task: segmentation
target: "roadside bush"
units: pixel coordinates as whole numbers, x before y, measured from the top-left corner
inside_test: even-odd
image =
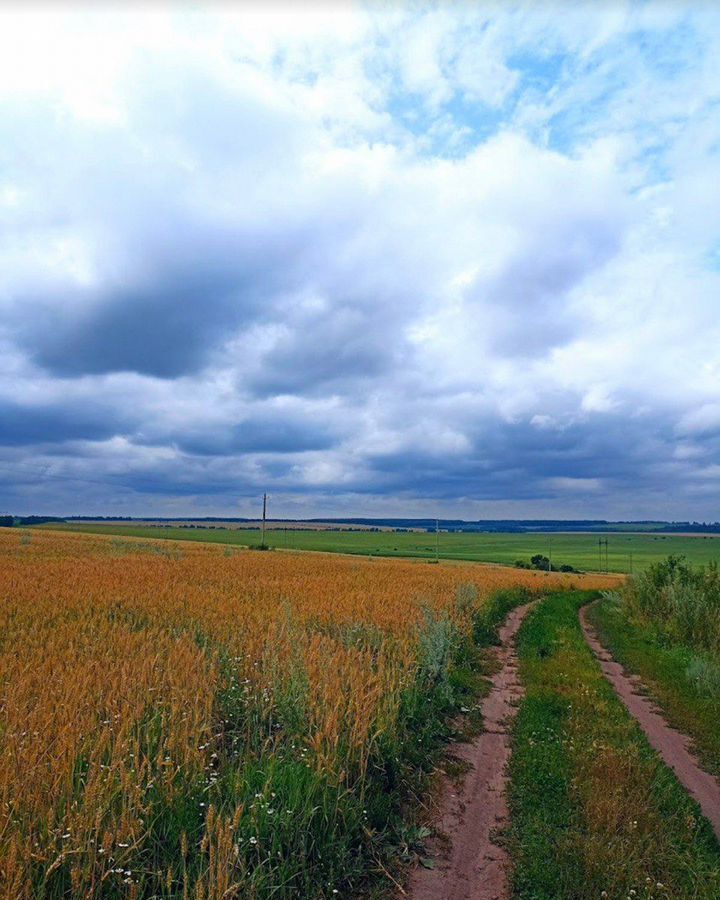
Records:
[[[693,568],[682,556],[668,556],[666,560],[654,564],[628,581],[621,591],[622,600],[628,612],[643,621],[654,625],[668,637],[699,649],[715,651],[720,650],[720,574],[716,563],[711,563],[706,567]]]

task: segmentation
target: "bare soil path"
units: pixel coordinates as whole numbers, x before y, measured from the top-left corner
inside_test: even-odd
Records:
[[[459,789],[448,777],[442,789],[436,828],[445,838],[444,842],[436,841],[435,869],[418,868],[414,871],[407,892],[413,900],[506,900],[509,896],[509,857],[505,850],[495,842],[494,833],[508,822],[508,811],[506,795],[507,779],[506,769],[510,756],[510,724],[516,713],[518,700],[522,695],[514,643],[515,635],[533,603],[511,610],[499,633],[501,644],[497,651],[499,669],[492,679],[491,691],[482,703],[482,714],[485,731],[472,743],[459,745],[456,756],[471,767]]]
[[[642,692],[642,683],[637,676],[628,675],[601,644],[587,617],[588,606],[580,609],[580,621],[586,639],[598,660],[604,674],[632,716],[637,720],[652,746],[673,771],[680,782],[699,805],[704,815],[708,819],[720,842],[720,783],[711,775],[702,769],[691,749],[691,742],[689,738],[669,725],[648,696]]]

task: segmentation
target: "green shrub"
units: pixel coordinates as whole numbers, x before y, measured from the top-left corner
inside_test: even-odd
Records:
[[[720,574],[716,563],[710,563],[707,567],[693,568],[682,556],[668,556],[666,560],[651,565],[643,572],[630,579],[621,591],[622,600],[627,610],[640,620],[655,626],[668,638],[703,650],[720,651]]]

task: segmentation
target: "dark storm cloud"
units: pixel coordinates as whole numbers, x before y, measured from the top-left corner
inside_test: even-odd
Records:
[[[303,421],[291,415],[280,415],[273,417],[249,419],[239,424],[228,427],[217,426],[199,434],[184,433],[178,436],[177,445],[186,453],[210,456],[244,453],[301,453],[307,451],[327,450],[338,442],[340,429],[336,425],[311,419]]]
[[[425,448],[404,448],[399,452],[374,454],[369,461],[371,471],[386,491],[444,498],[463,496],[481,500],[496,500],[511,496],[517,498],[538,498],[562,495],[561,485],[571,490],[574,480],[579,491],[592,482],[603,482],[607,489],[621,489],[657,478],[656,468],[671,460],[673,445],[670,423],[658,428],[655,422],[651,438],[646,422],[628,423],[624,417],[608,414],[597,420],[573,424],[559,430],[540,429],[527,423],[512,424],[489,420],[479,429],[475,427],[472,446],[461,454],[433,451],[431,439]]]
[[[79,313],[66,312],[50,316],[51,322],[33,323],[23,329],[20,345],[26,347],[35,361],[52,373],[63,377],[126,371],[166,378],[170,378],[196,371],[206,362],[213,348],[231,331],[256,312],[259,291],[255,285],[245,282],[241,275],[233,276],[199,268],[182,275],[175,274],[156,283],[112,291]]]
[[[27,446],[62,443],[75,440],[103,441],[128,428],[127,418],[123,415],[116,415],[106,408],[99,407],[95,404],[81,405],[63,403],[26,406],[6,400],[0,400],[0,447]]]

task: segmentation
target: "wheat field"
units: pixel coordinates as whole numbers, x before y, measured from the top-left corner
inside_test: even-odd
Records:
[[[537,591],[563,586],[608,587],[616,578],[551,575],[510,569],[223,549],[215,546],[8,529],[0,537],[0,896],[19,900],[52,897],[193,898],[334,896],[357,884],[379,852],[375,845],[395,810],[409,751],[423,753],[423,704],[445,702],[451,655],[472,630],[473,617],[491,592],[511,587]]]

